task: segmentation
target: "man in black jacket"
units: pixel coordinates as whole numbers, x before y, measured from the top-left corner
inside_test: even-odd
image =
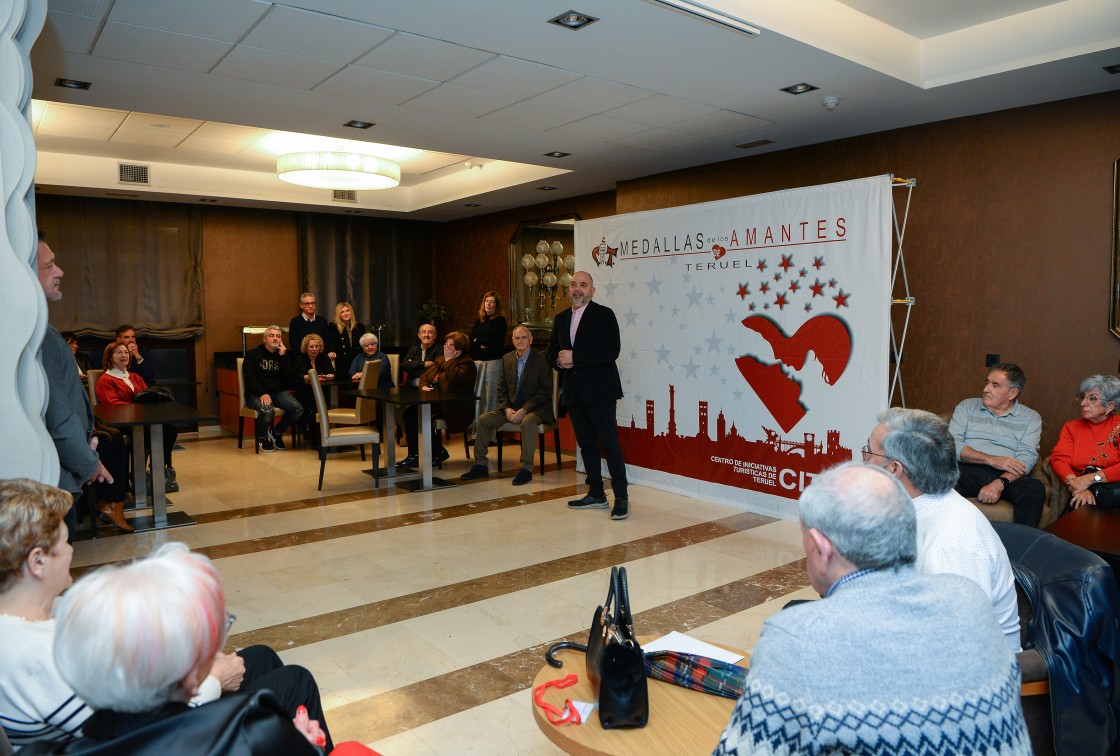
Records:
[[[256,427],[256,438],[262,452],[284,451],[283,433],[303,415],[304,408],[295,397],[284,390],[296,386],[298,379],[287,355],[287,349],[283,343],[281,329],[277,326],[269,326],[263,337],[263,344],[249,351],[244,360],[243,371],[247,405],[257,410]],[[274,429],[273,423],[277,406],[284,411],[284,415]]]
[[[580,270],[572,278],[568,293],[572,306],[555,317],[548,353],[548,362],[560,372],[561,384],[560,404],[569,412],[586,471],[586,482],[590,489],[583,498],[569,502],[569,507],[575,509],[608,509],[601,470],[600,451],[606,460],[615,498],[611,519],[624,520],[629,515],[626,470],[616,426],[616,403],[623,395],[616,363],[621,348],[619,327],[613,310],[592,301],[595,291],[591,275]]]

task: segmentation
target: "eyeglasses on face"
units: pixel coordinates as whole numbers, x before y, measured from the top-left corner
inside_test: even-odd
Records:
[[[878,453],[872,451],[868,443],[861,448],[862,458],[863,462],[869,462],[871,457],[874,456],[881,457],[885,459],[890,459],[888,456]]]
[[[1102,397],[1096,394],[1090,393],[1080,393],[1075,396],[1077,402],[1088,401],[1091,403],[1098,403],[1102,401]]]

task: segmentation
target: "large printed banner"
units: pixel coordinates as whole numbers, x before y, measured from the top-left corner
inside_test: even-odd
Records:
[[[787,518],[796,515],[796,499],[818,472],[839,462],[857,458],[878,413],[886,407],[888,380],[891,225],[891,177],[879,177],[709,203],[577,222],[575,237],[577,268],[593,275],[597,302],[614,308],[621,329],[622,353],[618,363],[626,396],[618,404],[618,426],[630,481]]]

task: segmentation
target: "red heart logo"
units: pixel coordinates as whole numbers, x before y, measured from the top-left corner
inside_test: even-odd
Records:
[[[811,351],[822,367],[822,376],[827,384],[834,385],[843,374],[851,356],[851,335],[845,322],[834,315],[818,315],[803,323],[794,335],[788,336],[777,323],[765,316],[752,315],[741,322],[745,327],[760,334],[771,346],[776,362],[768,363],[753,355],[745,355],[736,359],[736,365],[753,390],[785,432],[789,432],[806,414],[807,408],[800,402],[801,382],[787,374],[785,368],[800,372],[804,367]]]
[[[726,253],[726,249],[719,245],[713,245],[712,250],[715,260],[721,259]]]

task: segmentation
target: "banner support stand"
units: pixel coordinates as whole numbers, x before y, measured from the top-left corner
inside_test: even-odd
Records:
[[[916,299],[910,292],[903,250],[903,245],[913,189],[916,185],[916,178],[903,179],[892,176],[892,188],[905,190],[905,199],[901,219],[899,215],[899,203],[897,196],[892,206],[893,225],[896,249],[891,285],[892,297],[890,301],[891,308],[899,307],[903,308],[901,333],[896,334],[895,319],[892,313],[891,322],[891,360],[893,364],[893,372],[887,406],[894,406],[895,395],[897,390],[899,406],[906,407],[904,388],[901,379],[901,365],[910,318]],[[902,289],[899,296],[893,295],[898,286],[900,272]]]

